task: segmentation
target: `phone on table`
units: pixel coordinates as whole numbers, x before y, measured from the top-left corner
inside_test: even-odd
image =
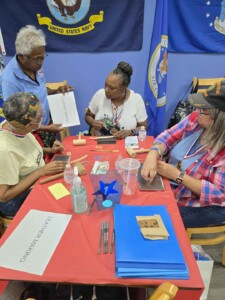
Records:
[[[70,155],[55,155],[52,160],[53,161],[58,161],[69,162],[70,158]]]

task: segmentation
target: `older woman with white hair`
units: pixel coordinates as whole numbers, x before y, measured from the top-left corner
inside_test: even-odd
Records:
[[[188,101],[197,109],[191,115],[170,129],[159,135],[155,140],[143,165],[141,173],[146,180],[152,180],[157,172],[161,175],[171,180],[171,182],[174,192],[185,227],[203,227],[213,225],[219,225],[225,221],[225,121],[225,81],[212,86],[204,93],[191,94]],[[165,153],[169,156],[168,162],[162,161],[161,156]]]
[[[46,83],[43,72],[42,66],[47,55],[45,50],[46,42],[45,36],[42,30],[38,29],[30,25],[21,28],[17,35],[15,43],[16,50],[16,54],[12,60],[8,63],[3,72],[2,77],[3,100],[5,100],[16,92],[30,92],[37,96],[40,99],[43,111],[42,121],[40,128],[40,136],[45,146],[51,146],[56,136],[46,133],[55,133],[59,132],[63,129],[61,124],[51,124],[49,107],[47,99],[48,94],[64,93],[72,90],[72,87],[67,85],[59,88],[56,90],[52,90],[46,87]],[[49,144],[47,141],[48,138],[52,140]]]
[[[1,167],[0,178],[0,211],[3,215],[14,216],[26,198],[30,191],[33,184],[42,176],[54,174],[64,171],[65,166],[65,162],[53,161],[47,164],[46,165],[43,159],[43,149],[31,133],[33,131],[37,130],[40,124],[42,117],[42,108],[39,99],[34,95],[30,93],[16,93],[3,103],[3,111],[6,121],[3,121],[0,125],[0,163]],[[55,141],[51,149],[44,149],[44,150],[53,154],[57,152],[61,152],[65,149],[59,141]]]

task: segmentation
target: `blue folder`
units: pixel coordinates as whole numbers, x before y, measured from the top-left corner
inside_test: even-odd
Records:
[[[189,279],[189,272],[181,250],[175,234],[172,222],[165,206],[132,206],[116,204],[114,211],[115,241],[116,257],[116,275],[119,277],[143,277],[148,278],[152,277],[157,278],[184,279]],[[168,240],[150,240],[144,238],[141,232],[135,216],[151,216],[158,213],[160,215],[169,234]]]

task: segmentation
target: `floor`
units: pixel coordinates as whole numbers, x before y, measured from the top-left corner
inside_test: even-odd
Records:
[[[220,245],[212,246],[204,246],[204,249],[206,253],[210,255],[213,259],[214,260],[214,264],[212,274],[209,291],[207,300],[225,300],[225,267],[223,267],[221,263],[222,253],[223,248],[225,245],[225,243]],[[23,283],[12,281],[14,282],[10,282],[2,296],[0,296],[0,300],[19,300],[19,297],[24,288],[24,287]],[[186,300],[192,300],[190,299],[183,299]]]

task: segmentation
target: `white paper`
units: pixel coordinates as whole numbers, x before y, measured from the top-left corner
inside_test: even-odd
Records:
[[[66,95],[60,94],[56,94],[48,96],[48,101],[50,109],[52,119],[54,124],[62,124],[63,127],[68,127],[73,126],[80,125],[80,122],[77,110],[75,98],[74,94],[72,91],[65,94]]]
[[[129,136],[125,138],[125,148],[139,148],[139,145],[137,136]]]
[[[42,275],[54,252],[70,220],[73,215],[48,212],[34,210],[30,210],[14,231],[5,242],[0,249],[0,266],[33,274]]]
[[[2,34],[1,29],[0,27],[0,54],[5,55],[6,55],[6,53],[4,43]]]

